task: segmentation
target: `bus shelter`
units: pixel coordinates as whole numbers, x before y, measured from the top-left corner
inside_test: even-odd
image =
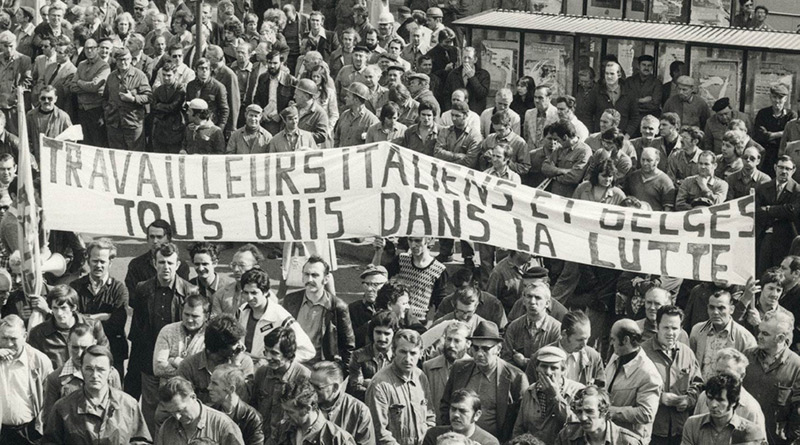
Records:
[[[467,42],[477,49],[482,67],[491,74],[491,94],[502,86],[513,89],[519,76],[528,75],[539,85],[549,85],[553,95],[572,94],[577,88],[577,73],[582,68],[591,66],[599,77],[601,60],[607,55],[615,54],[627,76],[633,75],[637,68],[636,58],[647,53],[655,58],[658,77],[664,82],[671,81],[669,66],[675,59],[687,63],[689,75],[695,77],[699,95],[711,104],[719,98],[728,97],[733,108],[750,113],[771,105],[769,93],[770,85],[784,83],[791,92],[790,107],[796,108],[794,101],[800,88],[800,34],[702,25],[648,22],[632,20],[500,10],[490,10],[453,22],[464,30]]]

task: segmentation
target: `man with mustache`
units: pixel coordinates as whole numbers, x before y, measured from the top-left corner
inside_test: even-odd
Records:
[[[421,445],[434,445],[442,442],[437,442],[437,439],[449,432],[457,433],[462,435],[469,439],[473,443],[484,445],[499,445],[499,441],[476,424],[480,418],[482,405],[481,400],[475,391],[467,389],[456,390],[451,399],[450,412],[450,426],[437,426],[428,430],[424,439]]]
[[[392,346],[393,335],[399,330],[400,320],[394,312],[387,310],[377,312],[367,325],[369,343],[353,352],[349,365],[349,380],[347,392],[364,402],[365,393],[373,377],[382,369],[390,364],[393,357]]]
[[[441,354],[423,363],[423,372],[427,376],[430,386],[431,402],[434,407],[439,407],[451,369],[456,360],[470,357],[467,352],[471,344],[468,338],[471,334],[472,330],[467,324],[461,321],[451,321],[444,332],[444,342]],[[442,424],[442,417],[441,413],[438,409],[436,415],[438,424]]]

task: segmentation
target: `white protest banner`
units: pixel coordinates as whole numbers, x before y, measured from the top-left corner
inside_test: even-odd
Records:
[[[649,212],[565,198],[517,184],[387,143],[313,151],[258,155],[171,155],[118,151],[44,138],[41,153],[43,199],[47,228],[87,233],[144,238],[146,226],[157,217],[172,222],[176,240],[275,241],[351,238],[356,237],[422,235],[463,239],[544,256],[622,270],[704,280],[722,280],[743,285],[754,270],[754,198],[750,196],[711,207],[682,212]]]

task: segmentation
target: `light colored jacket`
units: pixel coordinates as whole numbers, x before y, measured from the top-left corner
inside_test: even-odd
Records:
[[[614,378],[618,365],[619,357],[614,353],[605,369],[605,382],[606,388],[611,388],[609,392],[612,408],[609,416],[613,422],[622,427],[630,430],[642,437],[645,443],[649,443],[654,420],[658,409],[663,382],[656,367],[647,356],[643,349],[639,349],[635,358],[623,365],[619,374]]]

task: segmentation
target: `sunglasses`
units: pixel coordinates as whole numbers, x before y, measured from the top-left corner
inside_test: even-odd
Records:
[[[482,352],[487,353],[493,349],[496,345],[488,346],[482,346],[473,344],[472,346],[471,344],[472,349],[476,351],[477,352]]]

